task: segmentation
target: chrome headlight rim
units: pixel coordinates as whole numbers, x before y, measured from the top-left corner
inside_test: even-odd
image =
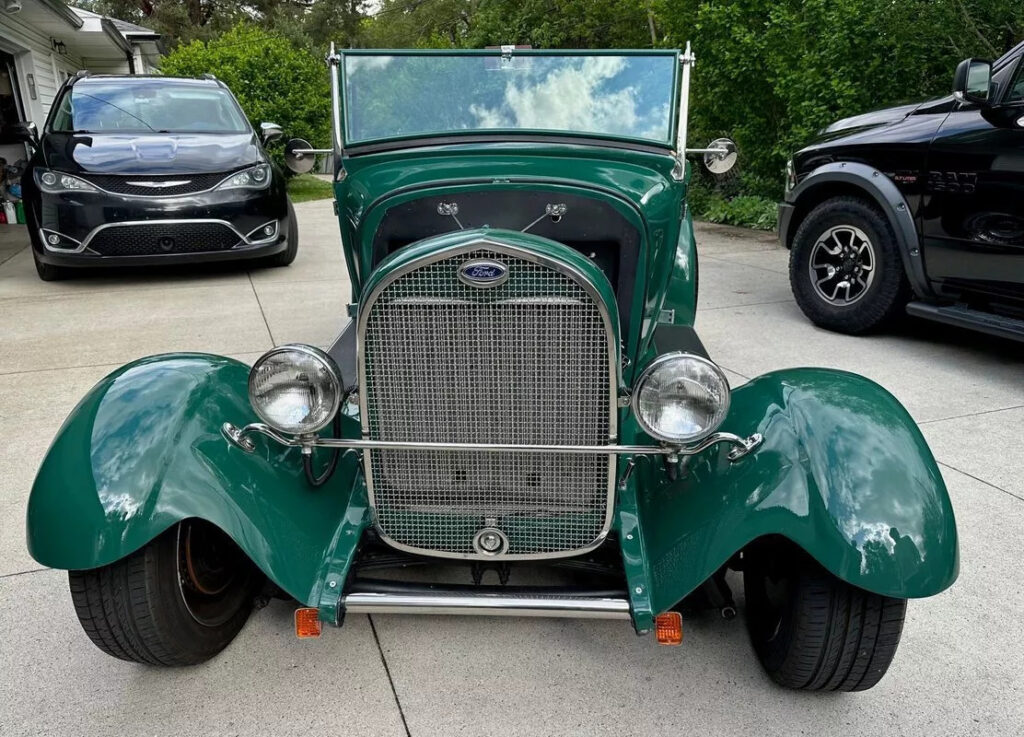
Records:
[[[648,364],[634,383],[633,391],[630,397],[630,404],[633,415],[644,432],[660,442],[681,447],[697,443],[711,435],[719,429],[727,416],[731,405],[731,390],[725,373],[719,366],[708,358],[700,355],[683,351],[673,351],[657,357]],[[669,436],[652,426],[643,415],[639,406],[639,399],[646,382],[650,380],[657,370],[667,364],[682,359],[691,360],[710,368],[720,381],[724,389],[717,413],[720,421],[711,424],[699,433],[685,436]]]
[[[299,343],[291,343],[278,346],[267,351],[254,362],[250,370],[247,385],[248,399],[253,410],[265,424],[279,432],[299,437],[314,435],[330,425],[340,410],[344,391],[344,384],[340,370],[334,360],[326,351],[311,345]],[[334,397],[323,421],[297,431],[294,427],[284,427],[264,414],[259,403],[256,399],[254,388],[254,381],[259,367],[268,360],[282,354],[295,352],[301,353],[321,363],[335,385]]]

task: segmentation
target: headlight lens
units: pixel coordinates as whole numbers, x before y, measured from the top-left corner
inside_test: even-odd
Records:
[[[700,356],[679,352],[662,355],[648,366],[637,381],[633,396],[633,411],[641,427],[654,438],[671,443],[688,443],[697,441],[713,433],[725,419],[730,403],[730,392],[726,376],[714,363]]]
[[[250,371],[248,387],[250,401],[256,413],[266,424],[281,432],[298,435],[315,433],[329,424],[339,410],[342,390],[340,374],[335,362],[324,351],[308,345],[292,344],[273,349],[257,360]]]
[[[53,194],[67,192],[94,192],[98,189],[88,182],[78,177],[69,174],[42,169],[36,169],[35,174],[36,182],[43,192]]]
[[[260,164],[237,172],[229,176],[223,180],[217,185],[216,189],[221,190],[238,189],[242,188],[257,189],[265,187],[269,184],[270,178],[270,166],[267,164]]]

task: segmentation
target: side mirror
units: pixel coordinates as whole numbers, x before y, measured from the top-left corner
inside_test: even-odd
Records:
[[[704,165],[712,174],[721,175],[726,173],[734,167],[737,161],[738,153],[735,142],[728,138],[720,138],[711,142],[703,152]]]
[[[983,106],[991,105],[991,62],[970,58],[959,63],[954,74],[953,92],[956,99],[977,104]]]
[[[311,148],[310,143],[303,139],[294,138],[288,141],[285,146],[284,156],[286,165],[293,173],[302,174],[311,171],[315,163],[316,150]]]
[[[281,138],[283,134],[282,128],[278,124],[267,122],[262,122],[260,125],[260,134],[262,143],[266,145]]]
[[[34,148],[39,146],[37,127],[33,121],[15,123],[11,126],[10,131],[11,138],[16,141],[22,143],[26,143]]]

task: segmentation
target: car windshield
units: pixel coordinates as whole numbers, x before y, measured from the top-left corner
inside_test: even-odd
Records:
[[[587,136],[634,139],[662,144],[671,144],[674,121],[677,54],[670,52],[627,53],[539,52],[517,50],[508,58],[496,50],[492,52],[433,53],[411,52],[344,53],[342,65],[346,139],[348,143],[486,132],[555,132]]]
[[[237,104],[226,90],[209,84],[151,79],[119,79],[110,81],[84,80],[79,82],[62,98],[51,127],[55,132],[122,133],[244,133],[249,131],[248,124]]]

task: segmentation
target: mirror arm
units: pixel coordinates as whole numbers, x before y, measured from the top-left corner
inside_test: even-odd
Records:
[[[672,177],[678,181],[684,180],[686,164],[685,157],[687,153],[688,116],[691,68],[696,60],[691,48],[691,44],[688,40],[685,50],[679,58],[682,69],[682,75],[676,145],[673,154],[677,160],[672,172]]]

